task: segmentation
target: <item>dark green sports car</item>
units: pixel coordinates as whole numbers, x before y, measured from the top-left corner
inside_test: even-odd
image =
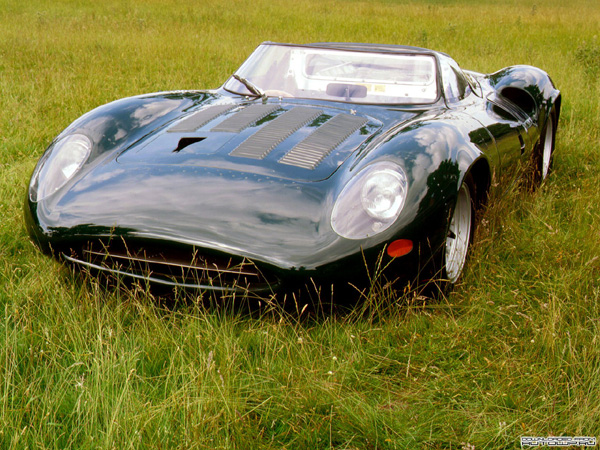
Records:
[[[560,94],[545,71],[529,66],[511,66],[489,75],[462,70],[453,59],[440,52],[405,46],[332,43],[294,45],[264,42],[219,90],[161,92],[118,100],[87,113],[65,129],[49,146],[32,174],[25,211],[26,224],[32,239],[44,252],[82,267],[168,285],[224,291],[269,291],[311,283],[367,285],[376,273],[388,280],[438,279],[454,285],[461,276],[474,229],[476,209],[484,203],[490,189],[504,189],[524,174],[540,183],[550,170],[561,101]]]

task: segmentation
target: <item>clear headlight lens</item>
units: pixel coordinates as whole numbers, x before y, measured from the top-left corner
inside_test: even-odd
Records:
[[[55,143],[53,148],[48,153],[38,166],[32,178],[30,189],[30,197],[32,201],[39,201],[55,192],[74,176],[77,171],[81,168],[90,155],[92,144],[90,140],[87,136],[80,134],[73,134],[65,137]]]
[[[389,169],[385,169],[374,173],[367,178],[363,186],[361,199],[363,206],[368,214],[375,219],[380,220],[387,220],[396,217],[404,202],[404,198],[406,181],[399,172]]]
[[[334,231],[341,236],[350,239],[361,239],[372,236],[385,230],[391,226],[400,214],[405,202],[408,186],[408,181],[404,170],[399,166],[391,162],[379,162],[371,165],[364,169],[348,183],[339,196],[334,206],[331,221]]]

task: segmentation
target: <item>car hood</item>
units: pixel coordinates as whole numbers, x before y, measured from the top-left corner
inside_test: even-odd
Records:
[[[194,106],[183,114],[166,121],[115,157],[110,155],[85,169],[69,186],[35,205],[37,221],[48,238],[64,242],[108,235],[118,235],[177,242],[224,251],[286,268],[313,268],[356,252],[357,245],[366,247],[376,245],[373,241],[359,243],[341,238],[331,229],[330,216],[336,197],[350,177],[347,171],[336,170],[345,163],[350,167],[353,159],[366,152],[391,130],[416,117],[416,113],[373,107],[361,114],[349,108],[292,102],[248,102],[235,104],[216,97],[215,101]]]
[[[337,107],[309,104],[293,101],[285,103],[280,101],[232,103],[227,99],[217,97],[214,101],[202,104],[185,112],[179,118],[164,125],[148,137],[119,155],[117,160],[120,165],[145,165],[205,167],[304,181],[319,181],[327,178],[351,155],[360,153],[385,126],[383,121],[368,114],[362,114],[349,107]],[[408,112],[396,112],[394,123],[406,121],[415,115]]]

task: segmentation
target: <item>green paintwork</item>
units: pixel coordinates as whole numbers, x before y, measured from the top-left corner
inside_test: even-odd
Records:
[[[363,105],[319,100],[241,97],[224,90],[162,93],[124,99],[100,107],[78,119],[57,138],[74,133],[86,134],[93,142],[93,152],[80,171],[57,192],[40,201],[35,201],[35,185],[30,189],[25,210],[28,231],[43,251],[57,256],[77,254],[84,242],[101,238],[123,239],[142,245],[150,243],[168,251],[172,248],[246,259],[274,277],[273,286],[309,276],[332,281],[366,274],[364,264],[378,258],[387,244],[396,239],[411,239],[416,245],[411,254],[393,261],[390,267],[397,274],[414,274],[425,261],[438,254],[446,236],[449,215],[464,176],[472,170],[483,192],[493,176],[506,181],[518,175],[529,162],[552,108],[559,112],[560,96],[545,72],[531,67],[515,66],[488,76],[472,73],[476,90],[460,100],[450,103],[442,96],[432,105]],[[334,233],[330,225],[332,206],[345,185],[364,167],[378,160],[392,161],[403,167],[410,181],[406,203],[397,221],[388,230],[364,240],[347,240]],[[341,114],[364,118],[364,125],[347,137],[312,170],[279,162],[284,155],[331,117]],[[317,117],[284,138],[262,159],[236,156],[234,150],[245,140],[291,110],[318,111]],[[273,105],[272,112],[238,133],[215,131],[216,125],[252,104]],[[233,107],[195,131],[168,131],[183,119],[210,106],[224,104]],[[527,114],[503,100],[500,92],[508,86],[529,93],[536,109]]]

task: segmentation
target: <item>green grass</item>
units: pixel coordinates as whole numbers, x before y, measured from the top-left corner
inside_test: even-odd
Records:
[[[3,1],[0,10],[0,408],[0,449],[116,448],[431,449],[518,448],[520,436],[600,436],[600,186],[598,148],[600,140],[600,8],[596,1],[446,1],[203,1]],[[24,230],[21,213],[29,175],[48,142],[79,115],[103,103],[126,96],[161,90],[217,87],[262,40],[293,42],[356,41],[427,46],[451,54],[466,68],[489,73],[511,64],[530,64],[547,70],[564,95],[553,174],[535,194],[519,188],[494,195],[483,217],[469,265],[460,285],[445,299],[425,302],[410,292],[371,297],[347,312],[279,305],[267,299],[251,310],[235,307],[243,298],[221,303],[194,297],[166,305],[143,290],[107,290],[93,280],[82,280],[34,250]]]

